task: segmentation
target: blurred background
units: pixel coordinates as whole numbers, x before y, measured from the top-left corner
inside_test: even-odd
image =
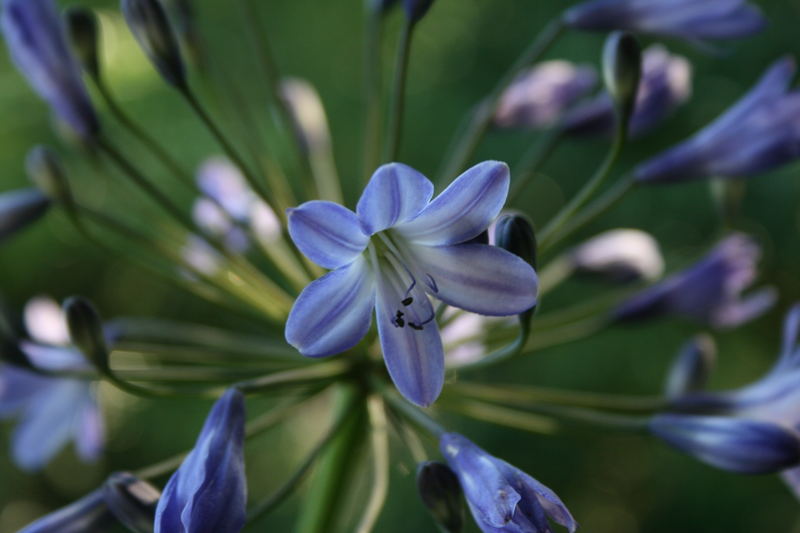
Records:
[[[673,533],[777,531],[800,531],[796,501],[776,476],[739,477],[701,465],[653,440],[599,431],[571,430],[551,436],[540,436],[447,416],[446,421],[489,451],[522,468],[558,492],[587,533]],[[406,129],[401,160],[433,176],[460,118],[492,85],[544,25],[566,4],[558,0],[439,0],[417,31],[411,64]],[[0,296],[10,308],[18,310],[34,295],[49,295],[59,300],[81,293],[94,301],[105,317],[146,316],[193,320],[252,332],[253,327],[153,276],[121,256],[108,256],[80,238],[60,213],[55,213],[0,248]],[[154,402],[138,400],[104,388],[102,392],[109,435],[108,455],[98,464],[83,465],[68,448],[42,473],[27,476],[8,460],[11,424],[0,424],[0,533],[10,533],[36,517],[95,488],[109,471],[139,468],[191,446],[209,405],[181,400]],[[352,207],[361,187],[362,20],[361,0],[264,2],[265,21],[282,72],[313,82],[324,100],[333,134],[336,159]],[[797,165],[749,181],[737,228],[753,234],[765,248],[760,282],[780,289],[780,304],[767,315],[737,330],[715,333],[720,349],[719,367],[711,386],[724,389],[752,381],[771,364],[779,349],[781,319],[788,306],[800,299],[800,245],[800,181]],[[657,395],[676,350],[699,327],[676,319],[608,330],[589,339],[542,351],[535,357],[477,376],[488,381],[531,384],[591,391]],[[695,72],[693,98],[657,131],[632,143],[618,168],[622,171],[680,140],[719,114],[745,92],[771,62],[784,54],[798,54],[799,1],[762,0],[771,25],[760,35],[706,51],[668,40],[667,48],[690,58]],[[147,200],[123,185],[113,169],[87,158],[54,135],[46,106],[30,91],[3,52],[0,65],[0,191],[27,186],[22,164],[27,150],[39,142],[55,146],[67,162],[78,193],[158,232],[158,219],[149,217]],[[115,1],[85,1],[101,14],[106,78],[125,108],[189,168],[220,151],[176,94],[162,83],[128,34]],[[706,182],[641,189],[573,241],[615,227],[639,227],[658,237],[671,270],[683,266],[707,250],[722,230]],[[608,147],[607,141],[596,139],[565,142],[516,206],[542,225],[599,165]],[[241,30],[241,14],[227,2],[195,0],[201,30],[216,62],[239,92],[255,97],[261,91],[255,61]],[[247,449],[254,491],[277,486],[297,461],[315,420],[296,420],[291,428],[257,439]],[[378,532],[434,531],[433,524],[417,500],[409,457],[398,445],[391,491]],[[539,134],[527,132],[493,132],[476,157],[514,162]],[[598,65],[603,35],[570,33],[547,56]],[[578,280],[567,284],[542,303],[541,313],[603,294],[598,285]],[[110,135],[169,189],[172,185],[104,113]],[[288,531],[301,497],[294,497],[273,516],[248,530]],[[391,66],[400,17],[396,12],[388,22],[384,64]],[[172,195],[186,206],[192,200],[176,187]]]

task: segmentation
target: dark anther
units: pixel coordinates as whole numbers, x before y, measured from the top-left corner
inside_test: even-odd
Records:
[[[414,300],[413,301],[413,297],[409,297],[401,301],[401,303],[405,306],[408,306],[412,304]]]
[[[422,327],[424,326],[411,322],[408,323],[409,327],[410,327],[415,330],[421,331],[425,328]]]
[[[401,312],[397,311],[396,317],[392,320],[393,326],[401,328],[405,326],[405,321],[402,317],[405,315]]]

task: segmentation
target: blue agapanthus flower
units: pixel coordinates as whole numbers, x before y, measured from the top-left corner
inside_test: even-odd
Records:
[[[693,41],[698,41],[739,38],[759,32],[765,27],[766,22],[759,8],[746,0],[589,0],[567,10],[563,19],[569,26],[583,30],[602,31],[624,30],[662,36],[671,36]]]
[[[2,0],[2,29],[12,57],[18,68],[34,89],[49,104],[56,115],[83,138],[90,138],[99,132],[99,123],[81,76],[81,69],[70,48],[62,20],[53,0]]]
[[[244,461],[245,415],[244,396],[237,389],[230,389],[215,403],[208,417],[193,449],[166,485],[156,511],[155,533],[237,533],[244,527],[246,515],[247,488]]]
[[[614,312],[615,319],[622,321],[632,321],[672,314],[683,316],[719,328],[734,327],[760,316],[774,304],[776,296],[772,288],[764,288],[744,297],[741,293],[752,284],[757,275],[756,264],[761,254],[760,247],[750,238],[741,234],[733,234],[720,242],[705,258],[688,268],[633,296],[621,304]]]
[[[72,440],[81,459],[88,462],[97,459],[103,449],[104,433],[101,413],[96,397],[95,385],[90,381],[80,379],[48,377],[10,365],[1,365],[0,370],[0,418],[14,418],[18,422],[12,438],[13,458],[20,467],[27,470],[37,470],[45,466],[66,443]],[[26,306],[25,321],[31,340],[21,341],[19,347],[34,366],[46,371],[90,371],[91,367],[82,355],[71,346],[65,319],[59,306],[50,299],[36,298]]]
[[[633,114],[630,119],[629,130],[632,136],[643,135],[657,126],[690,97],[692,86],[692,72],[691,65],[685,57],[671,54],[664,46],[654,45],[644,51],[642,62],[642,74]],[[613,99],[606,91],[591,100],[576,106],[565,114],[561,127],[564,132],[570,135],[612,134],[615,122],[615,112]]]
[[[727,178],[748,177],[772,170],[800,157],[800,91],[788,92],[796,70],[794,61],[790,58],[784,58],[772,65],[753,89],[735,105],[720,117],[689,139],[639,166],[635,171],[635,176],[638,181],[646,183],[666,183],[715,177]]]
[[[432,202],[433,184],[416,170],[396,162],[377,169],[358,203],[356,213],[332,202],[311,201],[289,211],[289,232],[297,247],[312,261],[333,271],[310,284],[297,299],[286,324],[286,340],[304,355],[316,358],[340,353],[356,345],[368,332],[374,308],[384,357],[389,373],[403,396],[424,407],[434,402],[441,390],[444,377],[443,347],[429,295],[451,306],[484,315],[503,316],[519,314],[536,305],[537,273],[522,259],[500,248],[473,242],[499,214],[508,193],[510,171],[505,164],[489,161],[474,166],[459,177]]]
[[[553,491],[522,471],[502,460],[492,456],[463,436],[455,433],[448,433],[441,436],[440,449],[448,463],[458,477],[474,519],[484,533],[548,533],[552,532],[550,520],[574,532],[577,528],[577,524],[564,504]]]
[[[769,372],[756,382],[735,390],[714,392],[697,392],[686,394],[672,400],[672,412],[687,415],[708,413],[718,417],[724,416],[738,422],[747,421],[754,421],[766,424],[776,425],[795,435],[800,431],[800,305],[795,305],[788,314],[785,323],[782,347],[780,356]],[[794,491],[800,497],[800,468],[793,468],[783,472],[783,477]],[[682,416],[674,414],[670,416]]]

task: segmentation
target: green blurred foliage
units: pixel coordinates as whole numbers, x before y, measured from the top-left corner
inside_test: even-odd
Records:
[[[799,531],[796,502],[776,477],[741,477],[707,468],[647,438],[573,428],[553,436],[537,436],[452,417],[446,420],[488,450],[521,467],[557,491],[588,533],[633,533]],[[489,89],[521,50],[565,3],[558,0],[439,0],[419,28],[411,64],[406,135],[401,160],[433,176],[452,134],[465,112]],[[1,297],[17,310],[33,295],[46,294],[62,299],[76,293],[90,297],[106,317],[133,315],[189,319],[246,330],[257,328],[198,300],[134,265],[127,256],[108,256],[80,238],[60,213],[51,213],[45,221],[0,248]],[[104,388],[109,431],[108,456],[98,465],[85,466],[67,450],[43,473],[31,476],[19,472],[7,458],[11,425],[3,424],[0,438],[0,533],[7,533],[49,509],[61,506],[96,486],[108,471],[141,467],[191,446],[209,404],[178,400],[161,402],[139,401]],[[265,22],[283,73],[308,79],[319,89],[329,114],[337,160],[351,206],[361,188],[360,148],[362,24],[359,0],[264,2]],[[795,166],[749,181],[739,227],[756,235],[765,247],[762,281],[781,289],[780,306],[765,317],[742,328],[717,335],[721,356],[713,387],[733,387],[753,379],[769,365],[778,349],[782,312],[800,296],[798,232],[800,228],[800,184]],[[524,383],[581,390],[651,394],[659,392],[668,364],[681,343],[699,328],[681,321],[664,321],[630,328],[616,328],[583,341],[544,351],[536,357],[478,375],[487,381]],[[753,38],[723,45],[713,54],[679,42],[667,42],[671,50],[691,57],[695,73],[694,96],[657,132],[631,144],[619,168],[624,169],[687,136],[734,102],[776,57],[799,53],[796,33],[800,4],[793,0],[763,0],[771,24],[766,32]],[[35,142],[55,145],[68,163],[78,195],[156,231],[168,231],[147,202],[105,163],[88,158],[53,135],[46,108],[30,91],[2,53],[0,69],[0,189],[24,186],[23,157]],[[160,82],[127,33],[113,1],[86,1],[100,12],[103,23],[106,77],[126,109],[190,169],[219,150],[174,92]],[[678,268],[704,252],[721,230],[706,183],[643,189],[574,239],[617,226],[639,227],[653,233],[661,241],[670,268]],[[227,79],[229,91],[258,102],[251,111],[268,123],[259,95],[265,90],[235,2],[197,0],[201,31],[212,52],[214,68]],[[542,225],[583,182],[605,154],[606,140],[566,142],[517,206]],[[296,420],[287,428],[251,442],[248,451],[253,495],[263,494],[287,476],[323,420]],[[377,531],[386,533],[434,530],[414,492],[413,465],[403,448],[396,445],[391,493]],[[538,135],[493,132],[477,156],[514,162]],[[569,33],[548,56],[597,64],[603,36]],[[175,199],[188,205],[190,199],[103,113],[108,131]],[[542,312],[587,300],[602,293],[590,284],[570,282],[542,304]],[[288,530],[301,494],[251,530]],[[396,13],[388,24],[385,51],[387,80],[400,17]],[[228,129],[236,132],[236,120],[228,120]]]

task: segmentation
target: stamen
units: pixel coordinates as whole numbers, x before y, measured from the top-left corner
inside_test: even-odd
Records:
[[[413,297],[409,297],[401,301],[401,303],[405,306],[408,306],[412,304],[414,300]]]

